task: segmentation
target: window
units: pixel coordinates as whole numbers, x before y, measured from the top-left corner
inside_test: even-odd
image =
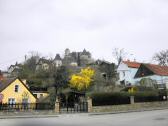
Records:
[[[22,101],[23,104],[27,104],[28,102],[28,98],[23,98]]]
[[[15,99],[13,98],[9,98],[8,101],[9,104],[15,104]]]
[[[15,92],[18,92],[19,86],[20,85],[15,85]]]
[[[105,79],[107,79],[107,74],[106,73],[102,73],[102,77]]]

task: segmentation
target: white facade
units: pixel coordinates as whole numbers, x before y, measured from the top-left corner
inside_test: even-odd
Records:
[[[77,62],[71,62],[70,65],[73,66],[78,66]]]
[[[139,68],[134,68],[128,67],[128,65],[122,62],[121,62],[118,67],[117,71],[119,75],[119,80],[120,82],[123,81],[126,83],[124,84],[135,84],[136,80],[135,78],[134,80],[134,77],[138,69]]]
[[[60,60],[55,60],[54,62],[56,67],[58,67],[62,66],[62,61]]]

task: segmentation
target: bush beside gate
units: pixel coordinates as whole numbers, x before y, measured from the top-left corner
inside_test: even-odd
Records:
[[[138,92],[131,94],[130,94],[127,92],[123,92],[107,93],[95,93],[91,94],[91,97],[93,102],[93,106],[111,105],[130,104],[130,96],[134,96],[135,100],[135,102],[147,102],[162,101],[167,99],[163,99],[163,96],[167,96],[166,94],[158,92],[150,91],[147,92]]]

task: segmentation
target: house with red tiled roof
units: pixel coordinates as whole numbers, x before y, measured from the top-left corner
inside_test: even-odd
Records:
[[[117,69],[118,75],[119,73],[119,78],[120,84],[126,85],[135,84],[136,80],[135,81],[134,77],[139,68],[141,64],[141,63],[134,61],[126,60],[128,61],[122,61],[119,65]]]
[[[139,80],[143,78],[149,78],[153,80],[156,80],[157,82],[157,84],[165,84],[168,88],[168,66],[163,66],[152,64],[141,64],[137,72],[138,73],[136,73],[134,78],[137,80],[137,79]]]

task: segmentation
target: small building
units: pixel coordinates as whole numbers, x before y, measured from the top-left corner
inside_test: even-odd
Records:
[[[38,99],[43,99],[49,96],[49,92],[48,94],[47,88],[31,87],[30,88],[30,89],[34,96]]]
[[[132,85],[136,83],[136,81],[134,77],[139,68],[141,63],[133,61],[129,61],[129,60],[127,61],[122,61],[119,65],[117,69],[117,73],[119,74],[119,78],[120,84],[127,85]]]
[[[8,69],[9,74],[10,73],[14,71],[12,70],[14,70],[16,66],[14,65],[10,65]]]
[[[104,60],[97,60],[96,62],[95,60],[95,65],[97,65],[97,67],[100,72],[102,77],[106,80],[112,80],[110,79],[115,78],[115,64]]]
[[[13,104],[22,103],[36,103],[36,99],[33,94],[28,88],[22,80],[18,78],[14,78],[12,79],[5,79],[0,81],[0,92],[1,100],[0,98],[1,103]]]
[[[37,64],[36,65],[36,70],[42,69],[43,70],[48,70],[49,69],[51,64],[50,60],[48,60],[44,58],[40,58]]]
[[[20,72],[22,64],[18,64],[16,61],[15,65],[10,65],[10,67],[8,69],[7,73],[8,75],[7,76],[13,77],[17,77],[19,72]]]
[[[138,82],[139,81],[143,78],[149,78],[156,81],[158,85],[159,84],[161,86],[167,85],[166,86],[168,89],[168,66],[163,66],[152,64],[141,64],[136,74],[135,73],[135,78]]]

